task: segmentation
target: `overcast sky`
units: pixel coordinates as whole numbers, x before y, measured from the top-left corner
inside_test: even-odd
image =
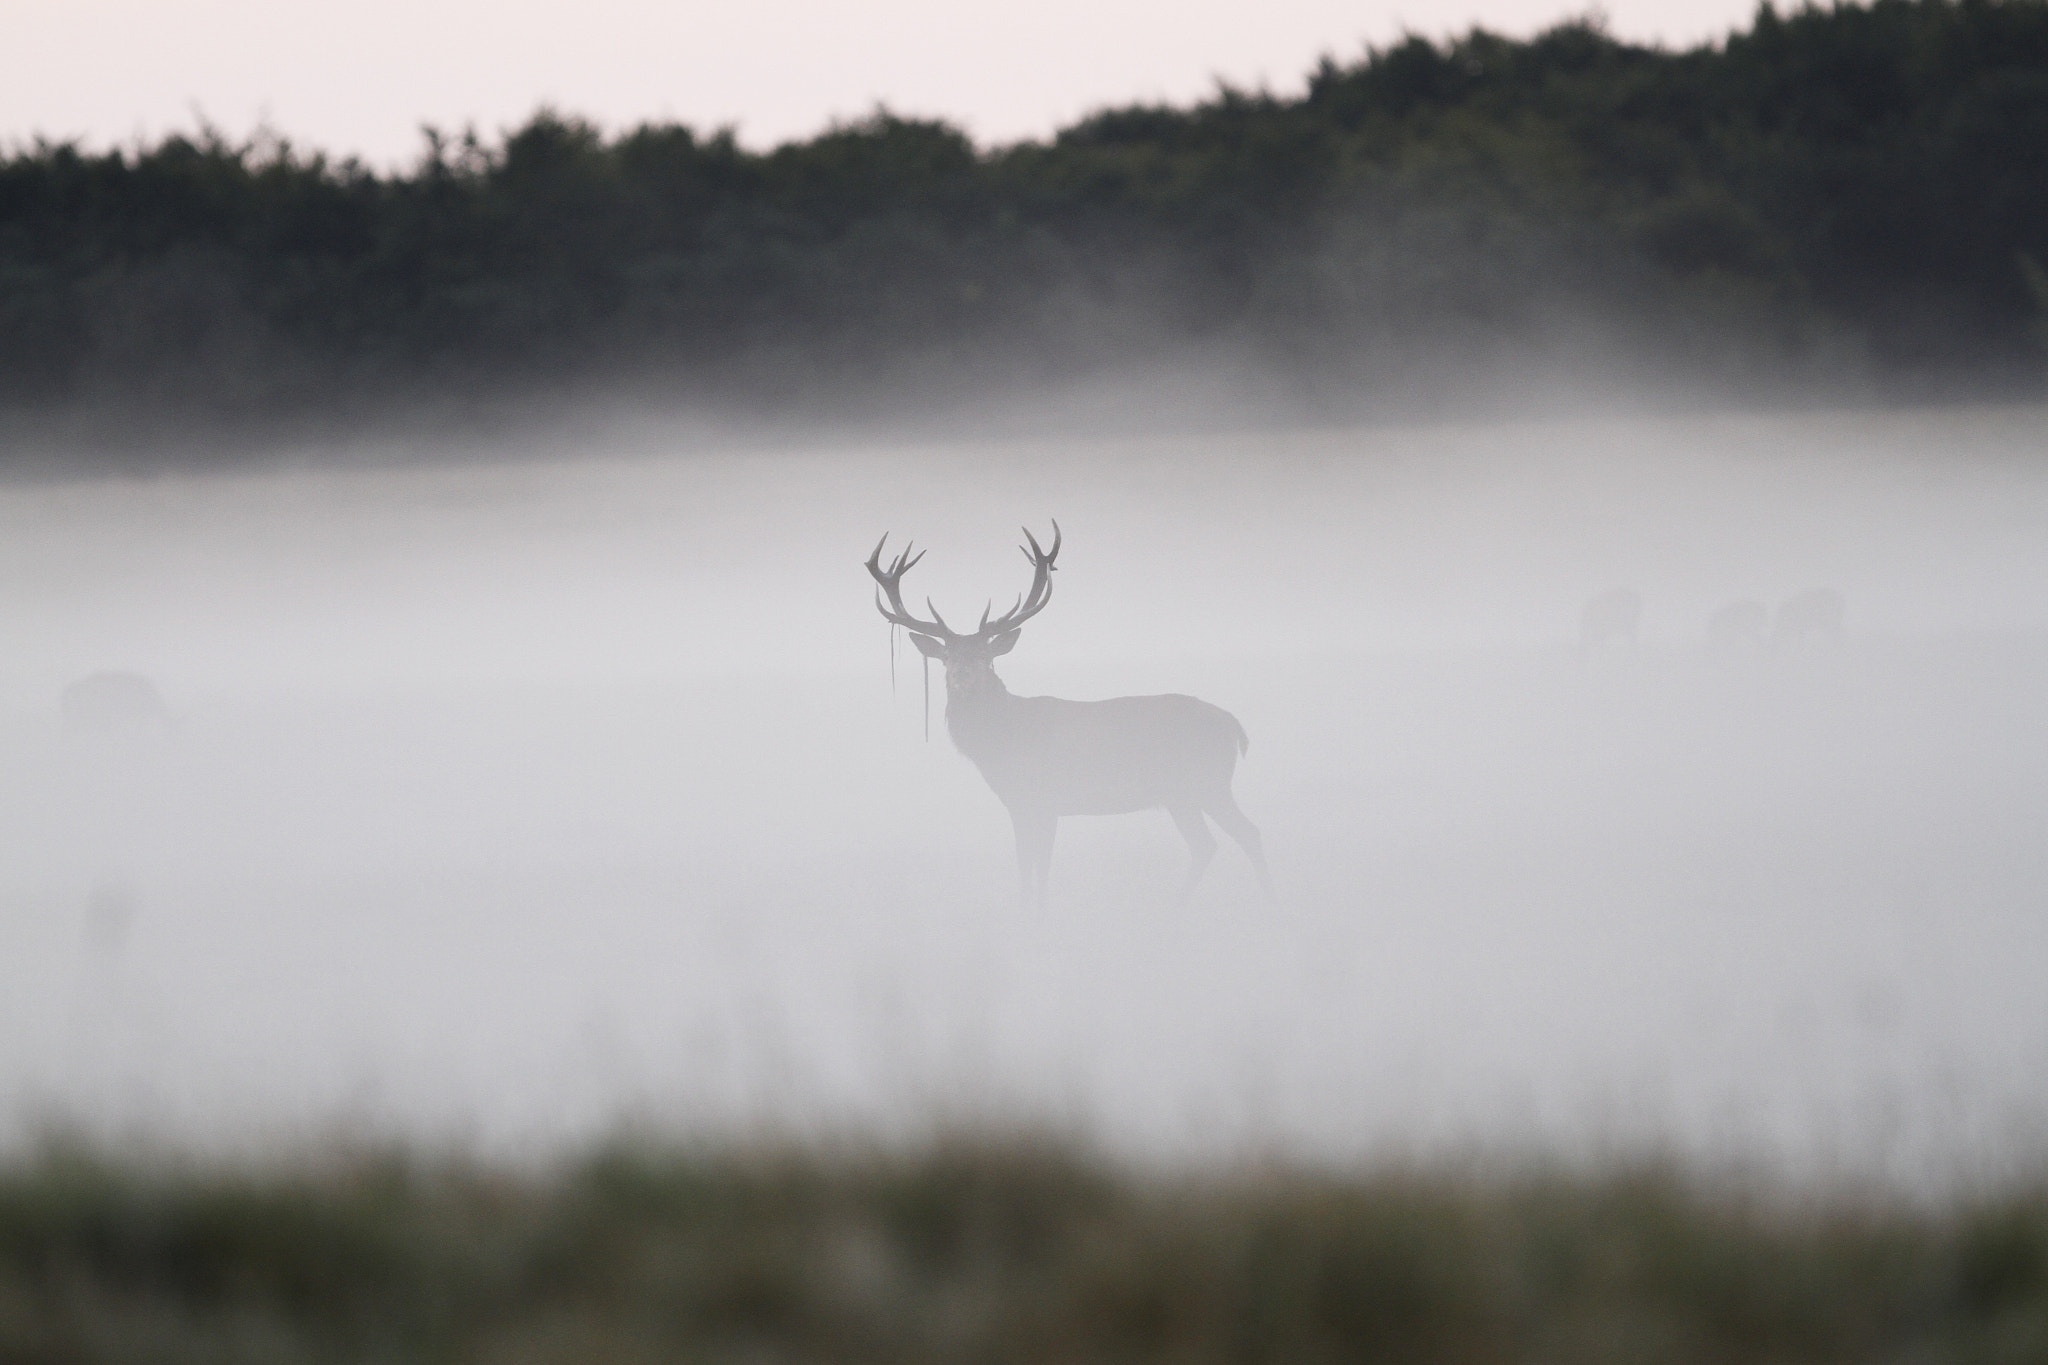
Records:
[[[201,117],[236,137],[264,124],[300,143],[389,165],[417,155],[422,123],[494,133],[547,103],[615,127],[661,118],[706,128],[732,124],[753,147],[805,136],[883,103],[901,113],[949,118],[985,142],[1040,136],[1098,106],[1148,100],[1186,102],[1213,88],[1215,79],[1291,92],[1320,53],[1346,58],[1409,29],[1434,36],[1476,24],[1523,35],[1581,8],[1566,0],[1044,0],[1028,5],[929,0],[754,0],[738,5],[630,0],[0,0],[0,142],[16,145],[38,135],[108,145],[195,127]],[[1748,20],[1752,0],[1616,0],[1606,11],[1617,35],[1681,45],[1720,35]]]

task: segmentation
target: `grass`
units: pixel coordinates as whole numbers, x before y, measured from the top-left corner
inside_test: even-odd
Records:
[[[1592,1175],[1538,1170],[1496,1175],[1414,1167],[1345,1174],[1255,1166],[1205,1174],[1138,1173],[1059,1142],[957,1139],[906,1152],[793,1146],[707,1149],[624,1141],[537,1173],[384,1151],[247,1170],[116,1158],[55,1146],[0,1171],[0,1363],[30,1365],[82,1362],[752,1362],[1571,1362],[1871,1362],[2033,1365],[2048,1360],[2048,1184],[1931,1208],[1865,1196],[1824,1198],[1707,1182],[1656,1164]]]

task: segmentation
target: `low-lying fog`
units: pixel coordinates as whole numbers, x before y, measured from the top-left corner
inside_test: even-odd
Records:
[[[1658,1142],[1703,1155],[1924,1179],[2039,1154],[2048,1113],[2048,409],[1625,419],[1131,439],[682,451],[652,426],[551,458],[538,436],[505,461],[0,487],[0,1134],[60,1121],[198,1144],[357,1129],[532,1149],[637,1119],[716,1130],[763,1121],[882,1128],[986,1114],[1080,1123],[1119,1145],[1175,1154],[1276,1147],[1331,1158],[1466,1142],[1572,1151]],[[860,563],[885,529],[931,548],[907,584],[955,619],[1026,586],[1018,525],[1065,528],[1054,601],[998,669],[1014,692],[1083,698],[1184,690],[1234,711],[1252,737],[1235,791],[1266,836],[1278,897],[1263,903],[1244,857],[1227,842],[1190,904],[1174,903],[1186,850],[1164,812],[1064,821],[1046,910],[1019,908],[1007,817],[945,735],[935,669],[931,742],[922,740],[920,658],[891,646]],[[1823,587],[1844,595],[1843,633],[1707,642],[1717,607]],[[66,683],[111,668],[145,674],[170,714],[112,726],[59,715]],[[1581,606],[1618,586],[1641,595],[1640,640],[1581,641]]]

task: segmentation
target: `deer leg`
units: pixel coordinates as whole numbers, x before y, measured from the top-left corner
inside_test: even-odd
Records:
[[[1208,827],[1200,806],[1176,806],[1169,809],[1177,827],[1189,846],[1191,857],[1191,865],[1180,896],[1182,903],[1188,899],[1213,856],[1217,842]]]
[[[1225,789],[1220,798],[1207,807],[1208,813],[1245,851],[1254,868],[1263,892],[1270,898],[1272,890],[1260,833],[1257,828],[1238,808],[1231,793]]]
[[[1025,811],[1011,811],[1015,831],[1022,897],[1025,908],[1042,908],[1045,901],[1051,855],[1057,823],[1057,816]]]
[[[1044,816],[1043,832],[1038,851],[1039,857],[1037,880],[1039,908],[1044,907],[1048,891],[1050,868],[1058,822],[1058,816]]]

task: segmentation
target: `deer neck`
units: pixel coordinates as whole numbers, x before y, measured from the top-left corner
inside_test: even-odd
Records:
[[[949,672],[946,717],[949,732],[956,746],[963,754],[978,760],[1003,749],[1008,735],[1007,712],[1015,699],[992,669],[975,669],[956,680]]]

